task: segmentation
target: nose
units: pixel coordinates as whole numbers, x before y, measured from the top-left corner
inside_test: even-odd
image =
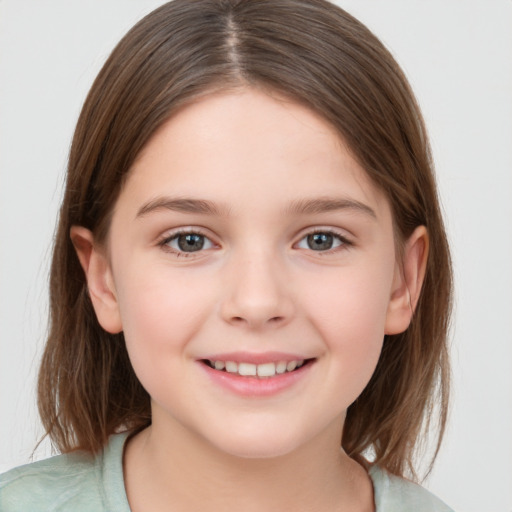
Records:
[[[275,256],[258,251],[253,251],[242,256],[231,262],[224,289],[223,301],[221,305],[221,313],[223,320],[231,324],[242,326],[252,329],[283,326],[290,321],[294,313],[294,305],[291,292],[291,284]]]

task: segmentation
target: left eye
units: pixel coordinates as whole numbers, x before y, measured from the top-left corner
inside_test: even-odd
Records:
[[[316,233],[311,233],[302,238],[297,245],[298,248],[319,251],[327,251],[338,247],[345,244],[347,242],[340,236],[331,232],[314,232]]]
[[[188,232],[186,233],[180,233],[173,236],[165,241],[165,245],[177,252],[185,252],[190,253],[212,248],[214,244],[207,237],[199,233]]]

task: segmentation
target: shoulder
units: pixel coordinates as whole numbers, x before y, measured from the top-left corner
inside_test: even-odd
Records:
[[[115,503],[115,510],[129,512],[122,475],[122,451],[126,435],[113,436],[104,451],[96,456],[81,452],[65,454],[15,468],[0,476],[0,511],[5,512],[58,512],[69,511],[78,512],[112,510],[111,505]]]
[[[373,483],[376,509],[376,512],[453,512],[453,510],[431,493],[419,485],[413,482],[388,473],[377,466],[373,466],[368,470]]]
[[[81,502],[86,494],[90,502],[96,504],[102,499],[99,495],[96,458],[80,453],[71,454],[61,455],[16,468],[0,476],[0,509],[10,512],[26,510],[57,511],[72,507],[76,510],[81,510]]]

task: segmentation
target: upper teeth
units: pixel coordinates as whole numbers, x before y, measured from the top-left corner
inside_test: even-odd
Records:
[[[209,360],[210,365],[217,370],[224,370],[230,373],[237,373],[242,376],[247,376],[270,377],[287,372],[290,372],[300,367],[304,364],[304,360],[282,361],[265,363],[256,365],[256,364],[242,362],[238,363],[231,361],[219,361]]]

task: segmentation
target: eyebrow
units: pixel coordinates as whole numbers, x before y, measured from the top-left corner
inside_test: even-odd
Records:
[[[142,217],[152,212],[160,210],[168,210],[185,213],[191,213],[207,215],[220,215],[220,210],[213,202],[201,199],[184,198],[159,197],[144,204],[137,212],[136,218]]]
[[[325,198],[305,199],[293,201],[287,210],[287,212],[298,214],[315,214],[341,210],[351,210],[362,213],[371,217],[377,220],[377,215],[373,209],[367,205],[359,201],[346,198],[330,198]]]
[[[341,210],[351,210],[362,213],[376,219],[377,216],[374,210],[365,204],[356,200],[344,198],[317,198],[313,199],[304,199],[293,201],[286,210],[286,213],[299,214],[315,214]],[[208,215],[220,215],[221,211],[217,205],[210,201],[202,199],[184,198],[158,197],[144,204],[137,212],[136,218],[140,218],[152,212],[162,210],[167,210],[185,213]],[[222,212],[228,211],[223,208]]]

